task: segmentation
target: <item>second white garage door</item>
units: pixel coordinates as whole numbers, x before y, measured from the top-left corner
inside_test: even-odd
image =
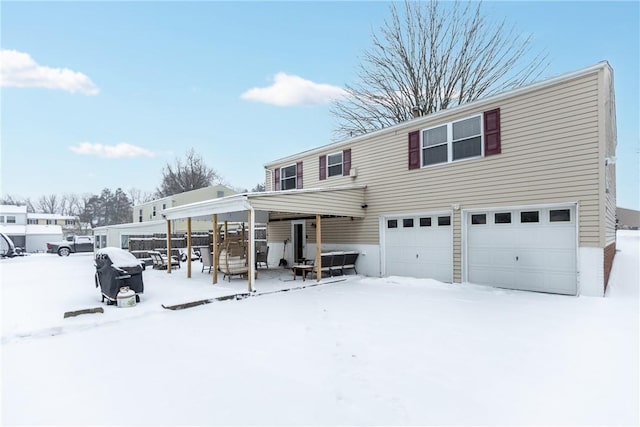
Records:
[[[445,282],[452,283],[452,227],[450,214],[433,214],[433,215],[399,216],[384,219],[385,247],[385,273],[388,277],[394,275],[421,278],[431,278]]]
[[[554,208],[535,208],[473,212],[468,212],[465,216],[467,243],[467,280],[472,283],[515,289],[573,295],[577,295],[576,214],[574,206]]]

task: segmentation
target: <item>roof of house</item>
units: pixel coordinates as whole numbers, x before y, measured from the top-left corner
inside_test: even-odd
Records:
[[[312,215],[325,215],[355,217],[361,217],[365,216],[364,193],[367,185],[352,185],[347,186],[328,188],[317,188],[293,190],[247,193],[183,205],[168,209],[163,214],[166,220],[204,216],[215,214],[227,214],[241,212],[244,216],[239,220],[246,220],[245,211],[251,210],[263,212],[276,212]],[[263,218],[256,222],[266,222]]]
[[[8,235],[25,235],[26,233],[26,225],[22,224],[0,224],[0,232],[4,233]]]
[[[16,214],[21,213],[26,214],[27,212],[27,206],[7,205],[0,205],[0,215],[3,214]]]
[[[63,235],[62,227],[58,225],[26,225],[26,235]]]
[[[27,213],[27,217],[30,219],[61,219],[66,220],[68,219],[75,220],[76,217],[71,215],[64,215],[49,213],[41,213],[35,212],[37,213]]]

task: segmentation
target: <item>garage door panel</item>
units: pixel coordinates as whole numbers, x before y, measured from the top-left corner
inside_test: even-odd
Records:
[[[384,221],[385,227],[385,274],[390,275],[397,275],[421,278],[431,278],[446,282],[452,282],[453,267],[452,235],[450,226],[438,226],[437,215],[425,215],[431,218],[431,226],[420,227],[420,217],[414,217],[410,216],[397,218],[398,228],[387,228],[388,221]],[[404,219],[413,219],[414,227],[403,227]]]
[[[561,248],[575,250],[575,227],[551,227],[540,232],[544,241],[544,245],[541,247],[548,248]]]
[[[545,266],[548,270],[557,272],[559,271],[568,273],[573,275],[574,271],[570,266],[576,265],[576,256],[575,251],[571,250],[560,250],[556,249],[547,251],[545,261]]]
[[[486,242],[491,242],[483,245],[487,247],[491,247],[495,244],[496,245],[508,246],[513,244],[513,237],[514,229],[510,227],[509,228],[503,227],[478,226],[474,226],[472,231],[478,242]],[[483,246],[482,243],[479,243],[479,246]]]
[[[497,210],[493,212],[483,212],[487,218],[487,224],[471,224],[470,220],[473,213],[468,213],[465,217],[467,227],[465,232],[466,240],[466,252],[467,280],[473,283],[485,284],[514,289],[571,294],[575,295],[577,291],[576,227],[574,222],[549,222],[549,209],[541,208],[529,208],[525,211],[537,210],[539,214],[539,222],[521,223],[520,209],[511,209],[513,224],[494,224],[494,214],[506,210]],[[575,210],[572,206],[570,218],[575,218]]]

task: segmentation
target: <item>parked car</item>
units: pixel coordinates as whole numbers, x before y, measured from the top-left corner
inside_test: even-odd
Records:
[[[93,236],[69,236],[66,241],[59,242],[47,243],[47,253],[56,253],[60,256],[68,256],[72,253],[81,252],[93,252],[94,248],[94,240]]]
[[[0,257],[6,257],[10,258],[18,256],[24,256],[24,251],[21,247],[16,247],[12,239],[4,233],[0,233]]]

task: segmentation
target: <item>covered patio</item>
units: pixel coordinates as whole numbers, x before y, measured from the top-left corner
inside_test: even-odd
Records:
[[[172,221],[186,219],[187,237],[187,254],[192,252],[191,225],[193,219],[210,220],[213,232],[213,238],[211,251],[213,260],[212,271],[212,284],[218,283],[220,251],[217,230],[221,227],[226,230],[228,223],[234,222],[243,223],[248,231],[248,239],[244,256],[247,269],[246,274],[248,292],[254,292],[254,282],[259,277],[254,258],[256,252],[255,231],[256,224],[263,223],[268,224],[273,221],[291,221],[303,219],[313,219],[315,223],[315,258],[313,262],[313,270],[316,274],[316,280],[320,282],[322,265],[321,257],[322,239],[322,218],[364,218],[366,207],[366,185],[354,185],[330,188],[307,189],[241,194],[174,207],[166,210],[163,215],[166,221],[167,237],[172,235]],[[187,262],[186,274],[187,278],[192,278],[192,263]],[[167,252],[171,254],[171,239],[167,238]],[[167,269],[167,274],[175,274],[171,269]]]

